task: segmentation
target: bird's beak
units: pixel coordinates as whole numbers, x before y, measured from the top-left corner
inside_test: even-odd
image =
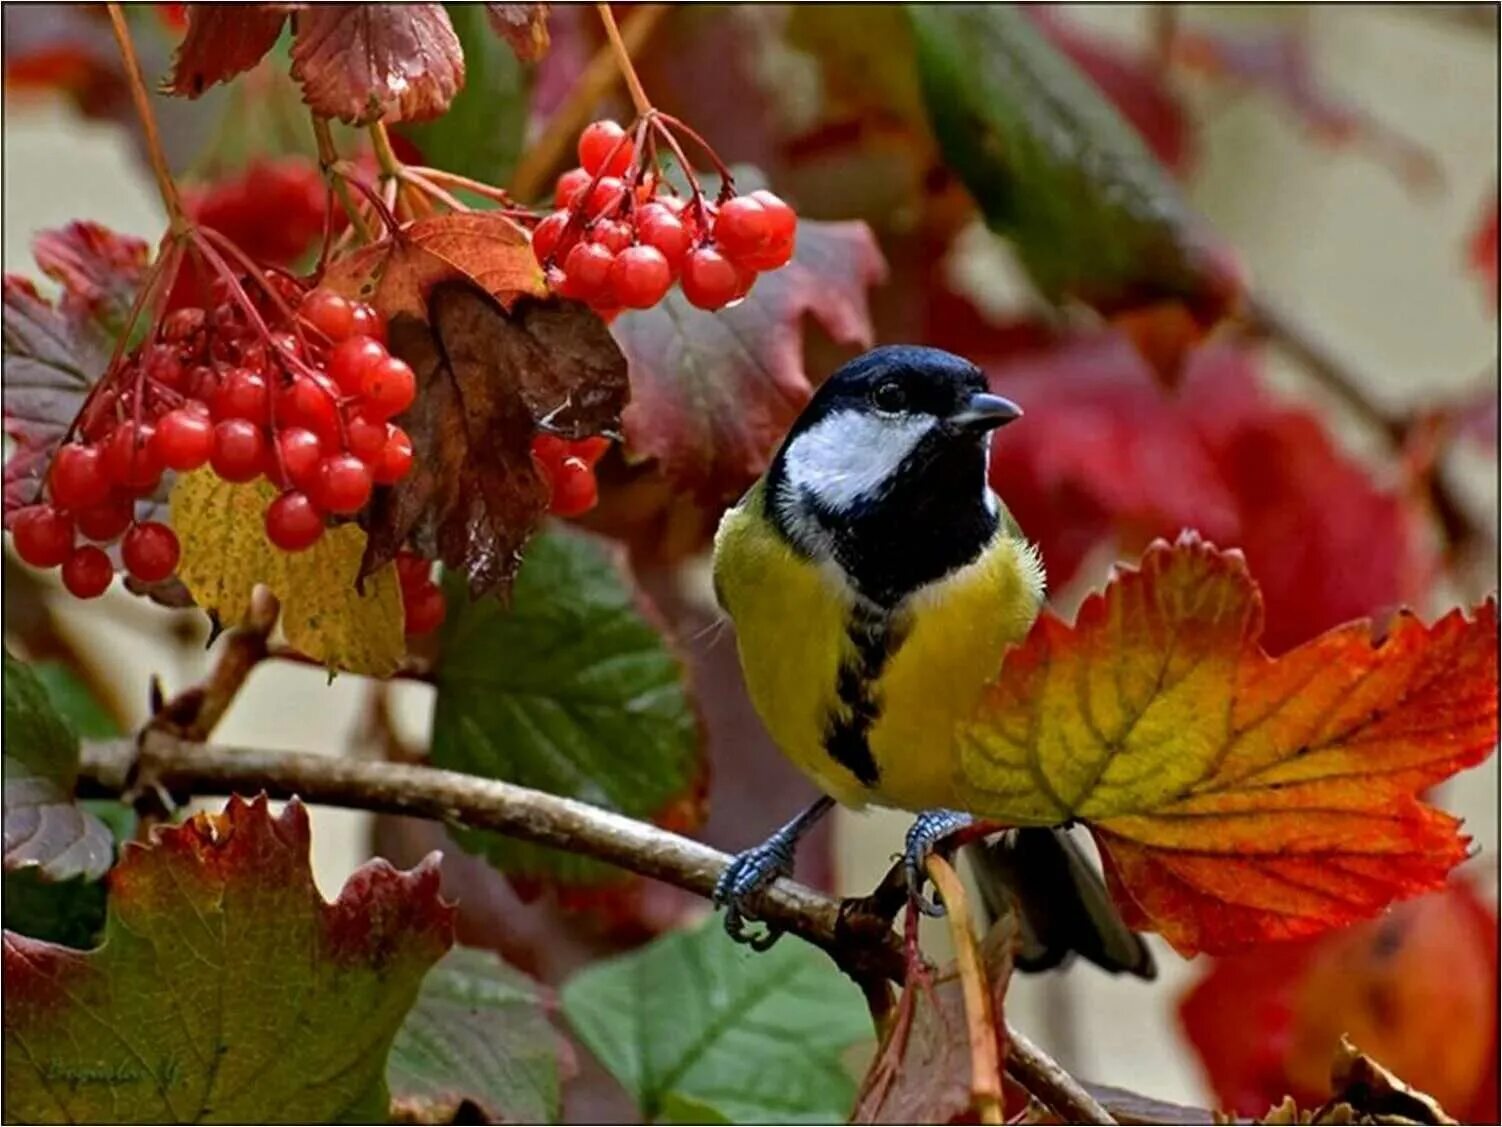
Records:
[[[948,423],[959,429],[972,432],[984,432],[994,429],[1021,417],[1023,412],[1019,406],[1004,397],[988,393],[975,393],[964,409],[950,416]]]

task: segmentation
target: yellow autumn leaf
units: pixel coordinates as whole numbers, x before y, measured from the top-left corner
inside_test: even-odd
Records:
[[[353,523],[330,529],[313,547],[293,554],[273,548],[264,535],[264,511],[277,492],[267,481],[238,485],[225,482],[206,468],[180,476],[171,493],[172,523],[183,548],[177,574],[200,606],[227,625],[243,620],[249,609],[251,592],[262,583],[281,600],[283,629],[289,645],[332,668],[379,677],[393,674],[405,653],[402,602],[393,567],[386,567],[365,579],[363,595],[354,588],[367,535]]]

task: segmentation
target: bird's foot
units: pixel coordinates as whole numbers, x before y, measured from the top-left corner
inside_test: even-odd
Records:
[[[783,829],[761,844],[736,854],[720,876],[713,891],[712,899],[715,906],[725,908],[725,929],[732,939],[760,951],[770,948],[782,934],[782,929],[768,924],[762,934],[747,926],[746,901],[753,898],[781,877],[792,875],[796,838]]]
[[[920,813],[907,833],[903,860],[911,906],[925,915],[937,917],[945,915],[945,907],[938,895],[931,902],[922,892],[926,880],[925,863],[940,842],[951,834],[972,824],[972,816],[958,811],[938,809]]]

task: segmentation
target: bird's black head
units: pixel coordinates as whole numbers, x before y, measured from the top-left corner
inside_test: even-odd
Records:
[[[986,482],[990,431],[1022,414],[1014,404],[988,392],[984,374],[970,361],[935,348],[890,345],[873,350],[839,368],[817,391],[779,449],[767,476],[768,513],[776,529],[800,552],[815,559],[834,559],[864,597],[886,606],[975,558],[996,530],[1000,507]]]

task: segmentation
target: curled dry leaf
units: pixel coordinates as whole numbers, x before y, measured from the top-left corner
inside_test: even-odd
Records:
[[[302,85],[304,100],[317,114],[354,124],[424,120],[441,115],[465,82],[463,51],[442,3],[340,3],[311,5],[297,15],[297,37],[292,49],[292,76]]]
[[[1152,545],[1138,569],[1120,572],[1104,592],[1085,600],[1073,628],[1044,613],[1021,646],[1010,651],[976,717],[959,728],[959,807],[1010,824],[1087,823],[1101,849],[1109,887],[1129,926],[1158,931],[1182,954],[1228,952],[1271,940],[1313,935],[1375,914],[1394,900],[1439,887],[1468,851],[1458,820],[1417,800],[1418,792],[1491,754],[1497,743],[1498,631],[1496,603],[1486,602],[1470,617],[1454,611],[1429,628],[1401,613],[1378,641],[1369,622],[1349,622],[1273,660],[1260,649],[1261,601],[1239,553],[1222,553],[1186,533],[1176,545]]]
[[[222,814],[199,813],[180,825],[158,827],[148,846],[130,845],[111,875],[104,943],[92,951],[80,951],[4,933],[4,1115],[7,1120],[34,1122],[378,1122],[387,1117],[386,1058],[399,1025],[416,998],[422,977],[452,944],[453,909],[441,899],[436,855],[407,873],[375,859],[354,872],[333,904],[322,901],[310,871],[308,814],[295,800],[274,818],[264,796],[252,802],[232,797]]]
[[[533,63],[548,52],[550,39],[547,23],[548,3],[503,3],[491,2],[485,4],[487,19],[496,33],[506,40],[520,60]]]
[[[172,73],[163,84],[165,92],[191,98],[199,97],[212,85],[229,80],[255,66],[276,43],[291,8],[302,6],[277,3],[195,3],[188,5],[188,30],[174,57]]]
[[[627,394],[626,365],[603,323],[581,303],[517,298],[508,311],[470,282],[444,282],[433,287],[423,319],[400,313],[390,323],[391,349],[415,369],[419,387],[416,405],[402,418],[417,453],[413,472],[374,501],[362,576],[378,571],[411,537],[419,551],[465,573],[473,596],[508,588],[520,562],[520,551],[549,505],[549,487],[532,460],[530,444],[540,425],[573,439],[616,429]]]

